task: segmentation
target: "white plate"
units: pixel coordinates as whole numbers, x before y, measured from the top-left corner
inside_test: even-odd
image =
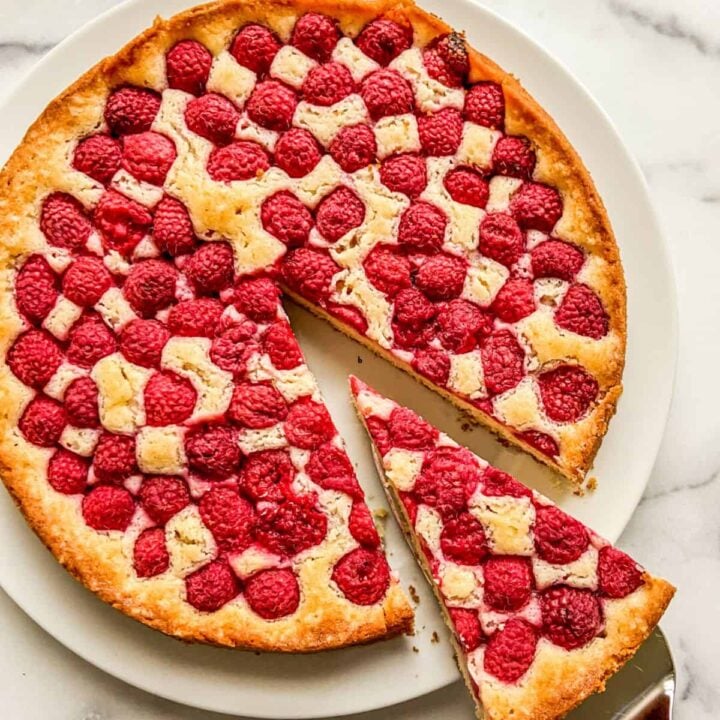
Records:
[[[440,14],[454,27],[466,29],[470,42],[516,75],[557,120],[590,168],[608,208],[620,242],[629,290],[629,341],[624,396],[595,466],[600,488],[592,495],[579,500],[549,484],[548,477],[534,462],[501,446],[480,429],[462,430],[463,420],[448,404],[304,312],[290,307],[292,320],[368,493],[372,505],[384,503],[365,437],[349,405],[345,377],[352,370],[399,401],[411,405],[451,435],[549,495],[612,541],[618,537],[636,506],[650,474],[662,436],[671,397],[676,351],[676,318],[674,286],[666,249],[640,173],[605,115],[574,78],[536,44],[489,11],[466,0],[422,0],[425,7]],[[307,657],[250,654],[178,643],[121,616],[74,582],[42,547],[4,492],[0,497],[0,580],[6,592],[50,634],[86,660],[128,683],[169,699],[210,710],[264,718],[326,717],[384,707],[440,688],[458,677],[434,604],[393,522],[388,522],[387,541],[392,563],[406,584],[413,584],[423,597],[417,612],[417,637]],[[97,19],[49,53],[1,107],[0,159],[7,157],[25,129],[52,97],[104,55],[115,49],[151,23],[156,14],[168,16],[186,7],[188,0],[132,0]],[[434,631],[441,635],[441,642],[431,642]]]

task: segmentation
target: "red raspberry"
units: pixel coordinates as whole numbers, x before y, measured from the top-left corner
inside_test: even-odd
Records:
[[[300,601],[300,592],[297,580],[291,569],[269,569],[255,574],[246,581],[244,589],[244,595],[251,609],[261,617],[267,620],[273,620],[293,614],[298,608]]]
[[[531,665],[535,657],[537,642],[537,633],[534,627],[525,620],[520,618],[513,618],[506,623],[502,629],[493,634],[488,643],[484,657],[484,670],[490,675],[505,683],[514,683],[522,677]]]
[[[131,321],[123,327],[120,337],[120,351],[127,360],[141,366],[150,368],[159,367],[163,348],[171,336],[163,324],[156,320],[146,320],[139,319]]]
[[[63,406],[51,398],[44,396],[36,396],[26,407],[19,421],[18,425],[20,430],[28,441],[42,447],[52,447],[59,440],[67,422],[66,414]]]
[[[18,337],[8,351],[6,361],[14,375],[22,382],[32,388],[40,388],[48,382],[60,366],[63,360],[62,351],[53,339],[45,331],[31,330]]]
[[[508,215],[501,213],[492,213],[485,216],[480,226],[479,250],[483,255],[504,265],[510,267],[519,260],[525,250],[525,240],[522,232],[514,219]]]
[[[362,30],[356,39],[356,45],[363,53],[384,67],[402,52],[412,46],[413,33],[411,27],[404,27],[391,20],[381,18],[372,21]]]
[[[448,559],[459,564],[471,566],[478,565],[488,553],[485,535],[482,525],[467,512],[463,512],[445,523],[441,535],[441,546],[444,556]]]
[[[562,365],[552,370],[544,372],[538,378],[541,397],[545,411],[549,418],[557,422],[574,422],[584,415],[597,396],[598,390],[598,382],[580,366]]]
[[[97,428],[99,424],[98,401],[98,390],[94,381],[89,377],[81,377],[72,381],[64,394],[64,403],[69,423],[75,427],[84,428]]]
[[[430,348],[417,351],[413,359],[412,364],[413,369],[418,373],[426,377],[436,384],[442,386],[446,385],[449,377],[450,369],[450,360],[448,354],[440,350]]]
[[[135,506],[132,496],[125,488],[107,485],[95,486],[82,500],[82,511],[84,519],[88,526],[98,531],[111,530],[125,531],[130,523],[135,510]]]
[[[268,327],[263,337],[263,348],[270,358],[274,367],[280,370],[290,370],[302,364],[304,359],[300,348],[289,324],[284,320],[278,320]]]
[[[480,472],[476,462],[468,451],[454,448],[439,448],[430,452],[423,464],[422,471],[415,484],[414,493],[419,500],[426,504],[436,508],[444,518],[451,518],[466,510],[468,500],[474,492],[480,479]]]
[[[322,404],[315,402],[308,398],[302,398],[291,407],[285,422],[285,433],[288,440],[291,444],[303,449],[314,450],[325,442],[332,439],[336,431],[326,407]]]
[[[578,248],[571,244],[560,240],[551,239],[536,246],[531,253],[531,265],[535,278],[556,277],[570,282],[579,271],[584,262],[584,255]]]
[[[533,583],[533,576],[531,567],[527,558],[504,556],[488,558],[483,568],[484,576],[484,600],[493,609],[500,612],[516,612],[526,605],[532,593]]]
[[[201,245],[189,259],[183,267],[183,271],[191,282],[195,291],[201,294],[209,294],[219,292],[232,284],[234,273],[234,253],[228,242],[210,242]]]
[[[222,561],[213,561],[188,576],[185,580],[187,602],[198,610],[205,612],[215,612],[235,598],[239,592],[239,585],[235,576],[227,564]]]
[[[42,207],[40,221],[40,228],[50,245],[70,250],[78,250],[84,246],[92,231],[92,225],[84,213],[84,209],[80,202],[70,195],[65,193],[55,192],[44,199]]]
[[[423,192],[427,184],[427,173],[425,160],[415,154],[405,154],[393,157],[384,161],[380,169],[380,178],[383,184],[392,191],[405,194],[413,199]]]
[[[493,319],[491,315],[473,303],[462,299],[454,299],[441,309],[438,315],[438,337],[443,347],[456,353],[464,353],[469,352],[475,348],[481,338],[491,334],[493,326]]]
[[[489,196],[489,185],[476,170],[466,167],[458,167],[448,172],[444,179],[444,186],[454,201],[485,209]]]
[[[312,452],[306,466],[305,471],[312,481],[325,490],[334,490],[346,493],[355,500],[363,500],[363,493],[358,483],[350,460],[345,451],[328,442],[322,445]]]
[[[353,504],[349,517],[348,526],[350,533],[357,542],[366,547],[371,548],[377,548],[380,544],[380,539],[371,514],[367,506],[364,502],[357,502]]]
[[[586,529],[581,523],[554,506],[544,506],[537,508],[534,530],[535,546],[539,555],[548,562],[554,564],[565,564],[575,561],[588,549],[589,539]]]
[[[347,599],[356,604],[366,606],[378,603],[385,595],[390,583],[390,569],[384,556],[378,551],[369,550],[364,548],[357,548],[347,554],[337,562],[332,573],[332,579]]]
[[[269,384],[243,384],[235,386],[230,405],[227,412],[229,418],[242,426],[254,429],[258,429],[271,427],[286,418],[288,414],[288,407],[283,397],[275,387]]]
[[[166,54],[166,71],[169,88],[178,89],[194,95],[199,95],[203,93],[210,73],[213,59],[212,55],[205,46],[195,40],[183,40],[174,45],[172,49]]]
[[[207,165],[207,171],[212,180],[219,182],[229,182],[255,179],[270,168],[270,164],[267,154],[259,144],[249,141],[239,140],[225,146],[213,149],[209,157]]]
[[[420,267],[415,278],[416,286],[429,298],[434,301],[443,300],[449,300],[460,295],[463,289],[467,267],[466,261],[453,255],[439,254],[427,259]]]
[[[364,79],[360,89],[360,93],[366,105],[371,118],[376,121],[386,116],[403,114],[413,112],[414,108],[414,98],[411,86],[400,74],[393,70],[383,69],[374,72]]]
[[[101,481],[119,483],[131,475],[136,470],[135,453],[135,437],[117,435],[107,432],[103,432],[96,447],[93,466],[95,474]]]
[[[621,551],[610,546],[605,546],[599,550],[598,569],[598,578],[599,590],[604,596],[612,598],[623,598],[633,592],[644,583],[643,576],[643,570],[627,555]]]
[[[392,444],[396,447],[414,450],[419,450],[433,447],[438,435],[438,431],[408,408],[396,407],[391,413],[388,424],[388,429]]]
[[[246,110],[249,118],[262,127],[277,131],[290,129],[298,100],[293,90],[280,82],[273,80],[267,80],[256,85],[246,105]]]
[[[599,632],[602,622],[602,614],[599,601],[591,591],[562,586],[557,586],[544,591],[540,597],[543,625],[543,634],[553,643],[568,650],[577,649],[589,643]]]
[[[463,36],[454,31],[443,36],[435,38],[423,52],[424,65],[430,77],[450,87],[462,87],[469,70],[469,60],[467,50]]]
[[[148,131],[152,124],[160,108],[161,100],[159,94],[149,89],[134,87],[125,87],[113,92],[108,99],[105,107],[104,116],[109,127],[114,134],[126,135]]]
[[[279,293],[276,283],[268,277],[242,279],[235,285],[233,298],[235,307],[252,320],[259,323],[271,322],[277,315],[279,300]]]
[[[523,229],[534,229],[549,233],[562,216],[563,206],[561,196],[557,190],[546,185],[528,182],[522,185],[518,191],[511,198],[509,210]]]
[[[326,308],[329,313],[362,335],[366,334],[368,327],[368,322],[363,313],[358,309],[350,305],[333,304],[329,303]]]
[[[318,544],[324,539],[327,531],[327,518],[316,506],[315,496],[298,496],[294,499],[289,499],[279,504],[264,504],[258,511],[258,518],[256,530],[256,537],[268,550],[279,555],[290,557]]]
[[[120,141],[105,134],[97,134],[88,137],[79,142],[75,149],[73,157],[73,167],[80,172],[84,173],[104,185],[109,184],[116,172],[120,169],[122,158],[122,153]]]
[[[231,101],[222,95],[210,93],[194,99],[187,104],[184,115],[185,121],[189,130],[214,143],[220,145],[227,144],[233,140],[240,116],[238,111]]]
[[[165,534],[163,528],[151,528],[143,531],[136,540],[133,551],[133,566],[138,577],[153,577],[166,571],[169,566],[170,558],[165,543]]]
[[[191,500],[188,488],[184,481],[178,477],[157,475],[145,477],[139,489],[139,499],[142,507],[151,519],[160,525],[164,525],[174,516],[187,506]]]
[[[437,313],[437,309],[427,298],[423,293],[414,288],[408,288],[399,292],[395,299],[394,319],[399,325],[414,328],[420,328],[434,319]]]
[[[104,193],[94,211],[94,219],[102,238],[104,247],[108,250],[115,250],[124,255],[130,255],[136,246],[151,229],[152,217],[149,211],[142,205],[113,190],[109,190]]]
[[[608,333],[609,319],[598,296],[586,285],[578,284],[570,287],[555,314],[555,321],[559,327],[581,335],[595,339],[600,339]]]
[[[503,393],[515,387],[522,379],[525,373],[524,366],[525,354],[513,333],[508,330],[499,330],[488,337],[482,344],[481,353],[486,389],[492,395]]]
[[[282,269],[282,278],[289,289],[316,303],[329,297],[332,278],[341,269],[327,253],[307,248],[299,248],[288,253],[283,262]]]
[[[316,211],[316,222],[318,230],[324,238],[331,242],[335,242],[347,233],[361,225],[365,217],[365,206],[358,196],[352,191],[342,185],[326,196],[319,204]]]
[[[250,321],[246,321],[225,330],[213,340],[210,353],[210,357],[215,364],[222,369],[232,373],[235,379],[242,377],[246,371],[249,360],[253,353],[260,352],[259,344],[253,340],[256,330],[255,324]]]
[[[383,456],[392,448],[393,444],[387,423],[380,418],[372,416],[365,419],[365,423],[373,441],[381,455]]]
[[[239,495],[237,489],[223,486],[215,486],[202,496],[199,505],[199,510],[203,522],[211,532],[222,550],[236,552],[244,550],[253,543],[253,530],[255,522],[255,512],[250,502]]]
[[[174,300],[177,280],[177,271],[170,263],[155,259],[149,259],[133,264],[123,287],[123,294],[137,314],[146,317],[151,316],[166,307]]]
[[[495,145],[492,158],[494,173],[497,174],[529,180],[535,168],[536,156],[529,139],[523,136],[502,136]]]
[[[463,120],[460,112],[452,108],[446,108],[428,115],[418,117],[418,123],[419,135],[422,147],[427,155],[434,156],[454,155],[460,146],[463,130]]]
[[[439,250],[443,243],[447,222],[447,218],[444,212],[436,206],[424,201],[416,201],[401,215],[398,234],[398,244],[406,245],[418,251],[433,252]]]
[[[483,494],[487,496],[507,496],[519,498],[524,497],[532,497],[531,491],[513,478],[512,476],[491,466],[488,466],[482,476]]]
[[[18,310],[32,321],[41,321],[46,317],[55,304],[58,295],[56,275],[42,256],[34,254],[27,259],[17,274],[15,282],[15,299]]]
[[[280,502],[290,495],[290,486],[293,481],[295,473],[289,454],[283,450],[268,450],[252,453],[247,457],[240,474],[240,486],[243,492],[254,502],[265,501]]]
[[[274,157],[276,165],[286,172],[292,178],[299,178],[305,176],[315,168],[322,156],[322,150],[311,133],[301,128],[292,128],[280,136],[275,146]]]
[[[90,307],[96,304],[102,296],[113,284],[111,275],[99,258],[92,256],[84,256],[76,259],[70,266],[63,277],[62,284],[63,293],[67,299],[82,307]]]
[[[144,396],[145,409],[147,418],[147,424],[151,426],[161,426],[182,423],[191,416],[195,406],[197,394],[192,384],[188,379],[170,371],[164,371],[153,374],[145,387]]]
[[[505,104],[502,87],[496,83],[487,81],[478,83],[472,86],[466,94],[463,113],[466,120],[494,129],[502,129],[504,124]]]
[[[416,351],[427,346],[432,339],[433,333],[433,327],[432,323],[427,323],[419,325],[404,325],[400,323],[394,318],[392,322],[392,327],[395,345],[402,349],[412,350]]]
[[[350,173],[367,166],[375,160],[377,150],[375,136],[371,128],[364,124],[346,126],[341,129],[332,141],[329,147],[330,155],[344,171]]]
[[[388,245],[377,244],[364,260],[363,266],[369,280],[376,288],[390,297],[397,295],[399,291],[411,287],[411,266],[407,258],[394,252]]]
[[[251,70],[259,75],[266,73],[269,69],[276,54],[283,45],[274,33],[264,26],[256,24],[247,24],[238,33],[231,44],[230,52],[239,64]]]
[[[123,152],[122,167],[129,173],[139,180],[155,185],[162,185],[177,155],[174,143],[164,135],[154,132],[145,132],[126,137],[123,141]]]
[[[175,256],[190,252],[195,248],[195,238],[194,229],[188,211],[182,203],[169,196],[165,196],[155,208],[153,228],[153,238],[160,251]]]
[[[329,63],[315,67],[308,74],[303,82],[302,91],[306,101],[316,105],[328,107],[333,105],[356,91],[355,84],[350,72],[345,66],[335,62]]]
[[[99,360],[115,352],[117,347],[117,342],[113,333],[98,316],[92,315],[83,317],[74,325],[69,334],[69,344],[67,350],[67,357],[70,362],[84,368],[92,368]]]
[[[52,488],[58,492],[65,494],[79,494],[85,490],[87,482],[89,464],[87,459],[61,448],[54,453],[49,462],[47,474],[48,481]]]
[[[200,426],[189,431],[185,438],[185,449],[189,465],[194,470],[204,475],[221,479],[233,474],[239,467],[241,460],[241,452],[237,442],[237,435],[233,429],[222,426]]]
[[[307,242],[313,223],[313,219],[310,212],[295,195],[287,191],[280,191],[263,201],[261,208],[261,221],[266,231],[290,247],[302,245]]]
[[[340,38],[340,33],[333,19],[325,15],[310,12],[304,15],[298,19],[293,30],[290,43],[305,54],[321,63],[328,62],[337,43]]]
[[[490,308],[502,322],[516,323],[534,312],[535,308],[534,289],[532,281],[525,278],[509,278],[497,294]]]
[[[453,623],[456,634],[460,640],[461,645],[465,652],[469,653],[476,649],[480,646],[483,638],[483,633],[480,624],[477,611],[461,608],[448,608],[448,612]]]
[[[551,458],[559,456],[559,448],[555,440],[550,436],[544,433],[534,430],[529,430],[522,433],[518,433],[516,436],[537,450]]]

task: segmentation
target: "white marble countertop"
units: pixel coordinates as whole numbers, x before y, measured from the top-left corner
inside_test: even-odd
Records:
[[[545,46],[581,80],[609,114],[643,169],[669,242],[679,290],[680,350],[675,397],[664,441],[644,498],[622,538],[622,545],[648,567],[659,569],[681,589],[662,624],[676,653],[679,678],[677,720],[713,720],[720,705],[720,604],[720,412],[720,386],[714,374],[720,361],[720,280],[720,124],[720,2],[712,0],[482,0]],[[0,591],[0,715],[11,720],[136,720],[211,720],[220,717],[187,709],[153,697],[117,681],[84,662],[44,633]],[[116,4],[114,0],[0,0],[0,97],[54,44],[102,11]],[[387,718],[471,720],[471,706],[459,684],[399,707],[363,716],[365,720]]]

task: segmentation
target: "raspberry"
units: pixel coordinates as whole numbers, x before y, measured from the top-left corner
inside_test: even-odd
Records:
[[[584,262],[584,255],[578,248],[571,244],[560,240],[551,239],[536,246],[531,253],[531,266],[535,278],[556,277],[570,282],[579,271]]]
[[[245,582],[244,594],[250,608],[257,614],[267,620],[272,620],[290,615],[297,610],[300,600],[300,592],[297,580],[291,569],[270,569],[256,573]]]
[[[126,135],[148,131],[152,124],[160,108],[161,99],[158,93],[144,88],[132,87],[125,87],[113,92],[108,99],[104,111],[104,117],[113,134]]]
[[[438,435],[438,431],[408,408],[396,407],[391,413],[388,424],[388,430],[393,445],[400,448],[419,450],[433,447]]]
[[[444,186],[454,201],[480,208],[485,208],[489,197],[489,185],[476,170],[466,167],[457,167],[446,174],[443,182]]]
[[[206,493],[202,497],[199,503],[199,510],[203,522],[211,532],[222,550],[235,552],[245,550],[253,541],[253,530],[255,522],[255,512],[250,502],[240,496],[235,488],[220,486],[214,486]]]
[[[422,147],[427,155],[434,156],[454,155],[460,146],[463,130],[463,120],[460,112],[452,108],[447,108],[428,115],[418,117],[418,125],[419,135]]]
[[[87,482],[89,464],[87,459],[61,448],[54,453],[49,462],[47,474],[48,481],[52,488],[58,492],[65,494],[75,494],[82,493],[85,489]]]
[[[329,107],[342,100],[356,90],[354,81],[349,71],[345,66],[335,62],[331,62],[315,67],[309,72],[304,81],[302,87],[304,98],[307,102],[320,106]]]
[[[183,40],[174,45],[172,49],[166,54],[166,71],[169,88],[178,89],[194,95],[199,95],[203,93],[210,73],[213,59],[212,55],[205,46],[195,40]]]
[[[197,394],[192,384],[188,379],[170,371],[164,371],[153,374],[145,387],[144,398],[147,424],[151,426],[162,426],[182,423],[192,415],[197,398]]]
[[[210,242],[202,244],[183,266],[183,271],[191,282],[195,291],[201,294],[209,294],[219,292],[231,285],[234,277],[234,253],[228,242]]]
[[[283,397],[275,387],[269,384],[243,384],[235,386],[230,405],[227,412],[229,418],[242,426],[254,429],[258,429],[271,427],[286,418],[288,413],[288,407]]]
[[[360,89],[360,93],[366,105],[371,118],[376,121],[386,116],[403,114],[413,112],[414,106],[414,98],[411,86],[400,74],[395,71],[387,69],[382,69],[374,72],[364,79]]]
[[[514,265],[521,257],[525,248],[525,239],[519,227],[513,218],[503,213],[492,213],[485,216],[480,225],[479,250],[483,255],[508,267]]]
[[[335,242],[347,233],[362,224],[365,217],[365,206],[358,196],[352,191],[342,186],[334,190],[324,198],[319,204],[316,211],[316,221],[318,230],[324,238],[331,242]]]
[[[591,404],[595,401],[598,391],[598,382],[580,366],[563,365],[542,373],[538,378],[541,397],[545,411],[549,418],[557,422],[575,422],[586,413]]]
[[[20,430],[28,441],[42,447],[52,447],[59,440],[67,421],[66,414],[63,406],[51,398],[43,396],[36,396],[26,407],[19,421],[18,425]]]
[[[406,154],[393,157],[384,161],[380,169],[380,179],[384,185],[394,192],[403,193],[412,198],[417,197],[425,188],[427,184],[427,173],[425,160],[415,154]]]
[[[263,501],[280,502],[290,495],[290,486],[294,478],[295,472],[289,454],[284,450],[266,450],[253,453],[247,457],[240,474],[240,486],[243,492],[255,502]]]
[[[541,557],[548,562],[554,564],[565,564],[576,560],[588,549],[589,539],[586,529],[581,523],[554,506],[546,506],[537,509],[534,531],[536,549]]]
[[[423,53],[424,64],[429,76],[438,81],[450,87],[462,87],[469,70],[469,61],[468,54],[464,39],[459,33],[453,32],[434,39]]]
[[[189,431],[185,438],[185,449],[189,465],[193,469],[202,474],[221,479],[233,474],[239,467],[241,460],[241,452],[237,442],[237,435],[232,429],[222,426],[200,426]]]
[[[230,52],[239,64],[251,70],[259,75],[266,73],[269,69],[275,56],[280,49],[282,44],[274,33],[264,26],[256,24],[247,24],[238,33],[231,44]]]
[[[563,209],[562,199],[557,190],[546,185],[528,182],[522,185],[518,191],[514,194],[510,202],[509,210],[523,229],[534,229],[546,232],[551,231],[562,215]]]
[[[332,573],[332,579],[346,598],[356,604],[364,606],[372,605],[380,601],[384,596],[389,586],[390,580],[390,569],[384,556],[378,551],[369,550],[364,548],[357,548],[347,554],[337,562]]]
[[[82,307],[90,307],[96,304],[102,296],[112,285],[112,277],[99,258],[92,256],[84,256],[76,259],[70,266],[63,277],[62,284],[63,293],[67,299]]]
[[[263,337],[263,348],[270,358],[274,367],[280,370],[290,370],[302,364],[304,359],[300,348],[289,324],[284,320],[279,320],[268,327]]]
[[[467,512],[462,513],[448,520],[443,527],[440,540],[443,553],[446,558],[459,564],[473,566],[479,564],[488,553],[485,535],[482,525]]]
[[[418,331],[427,328],[436,315],[437,309],[420,291],[414,288],[409,288],[400,291],[396,297],[393,318],[397,325]]]
[[[145,477],[139,489],[139,499],[142,507],[150,518],[160,525],[164,525],[175,515],[187,506],[190,502],[190,496],[188,488],[184,481],[179,477],[155,475]]]
[[[123,148],[122,167],[129,173],[139,180],[155,185],[162,185],[177,155],[174,143],[164,135],[154,132],[143,132],[126,137],[123,141]]]
[[[65,193],[55,192],[44,199],[42,207],[40,221],[40,228],[50,245],[69,250],[78,250],[85,245],[92,231],[92,225],[84,213],[83,206],[74,197]]]
[[[116,172],[120,169],[122,158],[122,153],[120,141],[105,134],[97,134],[88,137],[79,142],[75,149],[73,157],[73,167],[80,172],[84,173],[95,180],[105,185],[109,184]]]
[[[516,612],[526,605],[530,598],[533,586],[533,576],[531,566],[526,558],[503,556],[488,558],[483,568],[484,576],[484,600],[493,609],[500,612]]]
[[[480,645],[483,638],[483,633],[480,624],[477,611],[461,608],[448,608],[448,612],[453,623],[456,634],[460,640],[462,647],[466,653],[470,653]]]
[[[220,323],[224,307],[219,300],[212,298],[198,298],[198,299],[182,301],[172,308],[168,317],[168,326],[171,332],[175,335],[190,337],[214,337],[217,328]]]
[[[582,590],[564,586],[557,586],[544,591],[540,597],[543,625],[543,634],[553,643],[568,650],[576,649],[587,644],[597,635],[602,623],[602,614],[598,599],[588,590]]]
[[[169,331],[158,320],[146,320],[138,319],[131,321],[123,327],[120,337],[120,351],[126,359],[135,364],[150,368],[159,366],[163,349],[170,337]]]
[[[239,592],[239,585],[235,576],[227,564],[222,561],[213,561],[191,574],[185,579],[187,602],[198,610],[205,612],[215,612],[221,608],[237,596]]]
[[[307,398],[302,398],[291,407],[285,422],[285,433],[288,440],[291,444],[303,449],[316,449],[323,443],[332,439],[336,431],[326,407]]]
[[[427,259],[420,267],[415,278],[416,286],[429,298],[434,301],[443,300],[449,300],[460,295],[463,289],[467,266],[466,261],[453,255],[439,254]]]
[[[505,683],[514,683],[522,677],[531,665],[534,659],[537,645],[537,632],[526,620],[519,618],[513,618],[506,623],[502,629],[493,634],[488,643],[484,657],[484,670],[490,675]]]
[[[64,394],[64,403],[69,423],[75,427],[84,428],[97,428],[99,424],[98,401],[98,390],[94,381],[89,377],[81,377],[72,381]]]
[[[292,128],[280,136],[275,146],[274,157],[276,165],[286,172],[292,178],[299,178],[305,176],[315,168],[322,156],[322,150],[311,133],[301,128]]]
[[[605,546],[599,550],[598,569],[598,578],[599,590],[604,596],[612,598],[624,598],[643,584],[643,571],[630,557],[621,551],[610,546]]]
[[[445,386],[448,381],[450,370],[450,360],[448,354],[440,350],[430,348],[419,350],[416,352],[412,362],[412,366],[415,371],[431,380],[434,383],[441,386]]]
[[[170,263],[155,259],[149,259],[133,264],[123,287],[123,294],[135,312],[144,317],[150,316],[166,307],[174,300],[177,280],[177,271]]]
[[[136,540],[133,551],[133,566],[138,577],[153,577],[166,571],[169,566],[170,558],[165,543],[165,534],[163,528],[151,528],[143,531]]]
[[[261,219],[264,229],[290,247],[296,247],[307,242],[313,223],[313,219],[310,212],[295,195],[287,191],[280,191],[263,201],[261,208]]]
[[[334,490],[346,493],[355,500],[363,500],[363,494],[358,483],[351,463],[345,451],[329,442],[321,445],[311,453],[305,471],[312,481],[325,490]]]
[[[467,501],[473,494],[480,478],[480,472],[472,457],[467,451],[450,448],[441,448],[431,452],[423,465],[422,471],[415,484],[414,491],[416,497],[424,503],[436,508],[444,518],[451,518],[466,509]]]
[[[252,320],[259,323],[271,322],[277,315],[279,300],[279,294],[277,286],[271,279],[264,277],[243,279],[235,285],[233,298],[236,309],[244,314]]]
[[[371,548],[377,548],[380,544],[380,539],[374,524],[371,513],[364,502],[357,502],[353,504],[349,517],[348,526],[350,533],[357,542],[366,547]]]
[[[526,137],[518,136],[504,136],[499,139],[494,148],[492,158],[494,173],[519,178],[525,180],[529,180],[535,168],[536,156],[530,141]]]
[[[340,38],[340,33],[333,19],[325,15],[310,12],[304,15],[298,19],[293,30],[290,43],[305,54],[321,63],[328,62],[337,43]]]
[[[109,530],[116,530],[123,531],[127,529],[135,510],[135,506],[132,496],[125,488],[106,485],[101,485],[94,488],[82,499],[82,511],[84,519],[88,526],[98,531]]]
[[[515,387],[521,380],[525,373],[524,364],[525,354],[513,333],[508,330],[499,330],[490,335],[481,345],[481,355],[486,389],[492,395],[503,393]]]
[[[276,80],[267,80],[256,85],[246,105],[247,114],[250,119],[262,127],[272,130],[281,131],[290,129],[298,100],[292,89]]]
[[[374,162],[377,150],[375,135],[370,127],[364,124],[346,126],[341,129],[332,141],[329,147],[330,155],[344,171],[350,173],[360,169]]]
[[[152,217],[149,211],[142,205],[113,190],[108,190],[102,195],[94,212],[94,219],[102,238],[104,247],[108,250],[115,250],[126,256],[131,254],[135,247],[151,229]]]
[[[443,244],[447,222],[447,218],[444,212],[436,206],[424,201],[416,201],[405,211],[401,217],[398,234],[398,244],[406,245],[418,251],[436,252]]]
[[[363,53],[384,67],[402,52],[411,47],[413,37],[412,28],[402,26],[391,20],[381,18],[372,21],[362,30],[356,39],[356,45]]]
[[[33,255],[27,259],[17,274],[15,282],[15,299],[18,310],[32,321],[41,321],[46,317],[55,304],[58,294],[56,276],[44,258],[39,255]]]
[[[246,371],[250,357],[256,352],[261,352],[258,343],[252,340],[256,331],[256,325],[250,321],[246,321],[225,330],[213,340],[210,353],[210,357],[215,364],[222,369],[232,373],[235,379],[242,377]]]
[[[207,171],[212,180],[219,182],[228,182],[248,180],[258,177],[270,168],[270,163],[267,155],[263,148],[255,142],[241,140],[222,147],[214,148],[210,154],[207,165]]]
[[[237,109],[230,100],[223,96],[215,93],[210,93],[194,99],[187,104],[184,115],[185,121],[189,130],[214,143],[220,145],[227,144],[233,140],[240,116]]]
[[[365,423],[374,443],[377,447],[379,453],[383,456],[392,448],[393,442],[391,439],[389,429],[387,423],[380,418],[372,416],[365,419]]]
[[[17,378],[26,385],[33,388],[40,388],[48,382],[61,364],[63,359],[62,351],[53,339],[45,331],[35,330],[30,330],[18,337],[8,351],[6,361],[10,369]]]
[[[194,229],[188,211],[182,203],[166,194],[156,207],[152,232],[155,243],[160,251],[175,256],[190,252],[195,248],[195,238]]]
[[[528,430],[516,436],[537,450],[551,458],[559,456],[559,448],[555,440],[550,436],[544,433],[534,430]]]
[[[103,431],[95,450],[93,467],[96,476],[102,481],[119,483],[131,475],[136,470],[135,455],[135,441],[134,437],[118,435]]]
[[[271,552],[284,556],[290,557],[318,544],[325,538],[327,527],[327,517],[316,507],[315,496],[298,496],[293,499],[289,499],[279,504],[264,504],[258,511],[258,518],[256,532],[257,539]]]
[[[504,124],[505,103],[502,87],[495,82],[481,82],[472,86],[466,94],[463,113],[466,120],[494,129],[502,129]]]
[[[290,290],[294,291],[308,299],[317,302],[328,297],[333,276],[341,269],[327,253],[307,248],[300,248],[290,252],[284,259],[282,267],[282,278]]]
[[[117,347],[117,341],[112,332],[97,315],[83,317],[74,325],[69,334],[69,344],[67,350],[67,357],[70,362],[84,368],[92,368],[99,360],[115,352]]]
[[[362,335],[366,334],[368,327],[368,322],[363,313],[357,308],[350,305],[332,304],[327,304],[327,311],[332,315]]]
[[[595,339],[600,339],[608,333],[609,319],[598,296],[586,285],[578,284],[570,287],[559,307],[555,314],[555,321],[559,327],[581,335]]]
[[[411,287],[411,266],[407,258],[396,253],[386,245],[380,244],[375,245],[364,261],[363,266],[369,280],[376,288],[390,297],[397,295],[399,291]]]
[[[440,310],[437,321],[438,329],[438,337],[443,347],[456,353],[464,353],[469,352],[475,348],[481,338],[491,334],[493,326],[493,318],[491,314],[483,310],[475,304],[463,299],[454,299]]]
[[[534,312],[535,308],[534,290],[532,281],[525,278],[509,278],[497,294],[490,308],[502,322],[516,323]]]
[[[484,495],[496,497],[499,496],[507,496],[519,498],[524,497],[532,497],[531,491],[513,478],[512,476],[491,466],[488,466],[482,476],[482,491]]]

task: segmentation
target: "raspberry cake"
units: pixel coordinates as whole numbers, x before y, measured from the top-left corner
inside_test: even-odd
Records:
[[[531,490],[462,447],[413,412],[384,397],[353,376],[350,387],[361,419],[371,436],[375,458],[396,515],[437,596],[454,637],[457,660],[478,707],[478,716],[496,720],[548,719],[561,717],[592,693],[603,689],[605,682],[636,650],[653,629],[675,592],[668,582],[652,576],[627,556],[538,493]]]

